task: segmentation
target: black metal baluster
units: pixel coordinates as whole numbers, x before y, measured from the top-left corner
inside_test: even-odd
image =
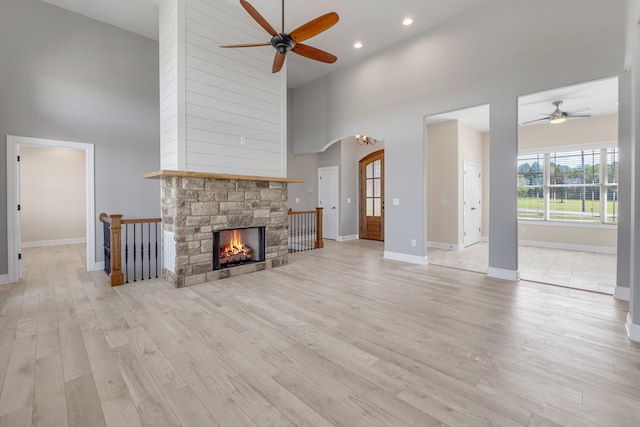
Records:
[[[155,236],[156,234],[155,243],[155,251],[156,267],[155,271],[156,275],[155,276],[157,279],[158,275],[158,223],[156,223],[155,226]]]
[[[140,224],[141,234],[140,238],[141,244],[140,242],[141,260],[141,279],[143,282],[144,278],[144,230],[143,223]]]
[[[312,214],[307,214],[307,245],[309,249],[310,251],[312,247],[311,242],[311,222]]]
[[[298,241],[299,249],[301,252],[304,248],[303,247],[303,243],[304,243],[302,239],[303,239],[302,226],[303,222],[302,221],[302,215],[298,215]]]
[[[148,278],[150,281],[151,277],[151,234],[150,230],[151,222],[149,222],[148,225],[148,273]]]
[[[136,258],[137,254],[136,250],[136,225],[134,222],[133,227],[133,282],[136,282],[136,271],[137,273],[136,264]]]
[[[128,235],[128,224],[125,224],[125,276],[126,282],[124,283],[129,283],[128,276],[128,262],[129,256]]]
[[[306,214],[306,230],[307,228],[306,237],[306,242],[307,248],[311,248],[310,243],[309,245],[310,239],[310,230],[311,232],[310,223],[310,214]]]
[[[110,254],[110,224],[104,221],[103,225],[104,245],[104,257],[105,261],[104,270],[107,275],[109,275],[111,271]]]

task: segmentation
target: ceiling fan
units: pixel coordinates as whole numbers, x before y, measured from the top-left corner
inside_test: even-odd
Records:
[[[286,54],[290,51],[307,58],[326,63],[334,63],[337,59],[337,57],[329,53],[311,46],[300,43],[317,35],[335,25],[338,21],[339,17],[337,13],[331,12],[314,19],[288,33],[284,32],[284,0],[282,0],[282,25],[283,29],[280,34],[272,27],[248,1],[244,0],[239,0],[242,6],[256,22],[272,36],[270,43],[263,43],[243,44],[220,46],[222,48],[239,48],[263,46],[273,46],[276,50],[275,56],[271,72],[276,73],[280,71],[284,63]]]
[[[567,118],[588,117],[592,116],[589,114],[576,114],[586,111],[590,109],[589,107],[584,107],[568,111],[564,111],[560,110],[560,105],[564,102],[560,100],[551,103],[555,106],[555,110],[551,114],[542,113],[540,114],[546,117],[528,121],[520,124],[521,125],[544,120],[548,120],[552,124],[559,124],[564,122]]]

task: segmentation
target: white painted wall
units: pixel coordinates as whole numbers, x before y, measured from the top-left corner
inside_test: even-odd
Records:
[[[20,146],[20,169],[21,239],[23,246],[37,246],[72,241],[86,241],[85,153],[81,150]]]
[[[519,2],[497,0],[480,9],[451,21],[445,25],[367,58],[354,65],[293,90],[294,154],[315,152],[330,141],[345,135],[360,133],[376,135],[385,140],[386,176],[386,198],[399,198],[400,206],[387,206],[385,250],[417,259],[425,257],[426,205],[425,194],[425,151],[423,135],[423,117],[472,105],[491,104],[491,127],[490,271],[515,277],[517,270],[516,168],[517,146],[517,96],[524,94],[617,75],[623,68],[626,13],[625,4],[587,0]],[[417,239],[417,247],[411,247],[411,239]],[[554,31],[539,31],[543,27]]]
[[[220,45],[265,41],[266,34],[244,10],[223,0],[165,0],[160,9],[160,30],[162,138],[162,151],[163,167],[190,171],[265,176],[286,176],[286,69],[277,74],[270,73],[275,49],[268,46],[245,49],[221,49]]]

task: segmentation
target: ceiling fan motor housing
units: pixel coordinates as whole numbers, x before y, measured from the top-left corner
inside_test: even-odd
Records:
[[[288,52],[293,48],[295,44],[292,38],[286,33],[280,33],[280,34],[271,38],[271,43],[274,48],[280,53],[284,55]]]

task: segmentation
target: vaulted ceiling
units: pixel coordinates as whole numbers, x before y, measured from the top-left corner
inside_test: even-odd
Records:
[[[401,0],[373,2],[369,0],[290,0],[285,3],[285,28],[287,32],[320,15],[333,11],[339,13],[340,21],[333,28],[309,40],[305,43],[332,53],[338,57],[336,64],[324,64],[294,55],[287,59],[287,71],[288,87],[295,88],[401,41],[483,6],[492,0]],[[161,0],[42,0],[80,14],[127,30],[157,40],[158,36],[158,5]],[[282,0],[248,0],[279,32],[282,26]],[[401,22],[408,17],[413,19],[413,25],[405,26]],[[360,49],[354,49],[353,44],[359,40],[364,46]],[[266,42],[270,39],[265,32],[265,39],[255,42]],[[238,0],[226,0],[234,4],[240,5]],[[253,41],[243,40],[238,43],[247,43]]]
[[[398,0],[373,3],[369,0],[317,0],[289,1],[285,3],[284,25],[287,32],[318,16],[331,11],[336,11],[341,19],[335,26],[305,43],[335,54],[339,58],[335,64],[325,64],[294,55],[287,55],[287,84],[289,88],[296,88],[366,57],[417,35],[484,6],[493,0]],[[43,1],[156,40],[158,36],[158,4],[163,0],[43,0]],[[519,122],[531,120],[553,110],[552,100],[564,100],[563,110],[588,106],[592,115],[612,114],[617,112],[617,81],[609,80],[553,90],[520,99]],[[282,26],[282,0],[248,0],[278,31]],[[446,113],[439,119],[456,118],[477,124],[473,127],[486,130],[488,126],[488,108],[479,108],[463,113]],[[404,26],[401,21],[409,17],[414,21],[412,25]],[[355,49],[353,45],[358,40],[364,45],[361,49]],[[239,0],[225,0],[240,7]],[[267,42],[269,37],[265,32],[265,39],[254,42]],[[239,43],[248,43],[254,40],[238,40]]]

